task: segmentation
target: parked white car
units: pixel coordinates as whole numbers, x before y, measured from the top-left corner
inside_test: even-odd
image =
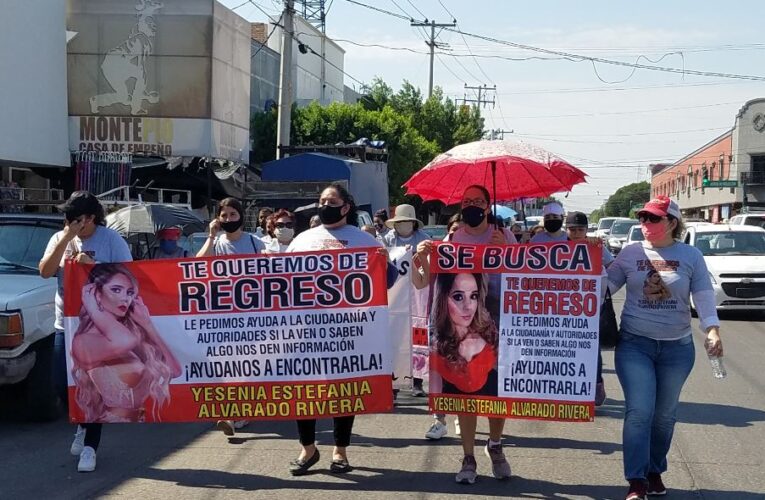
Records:
[[[38,264],[51,236],[63,227],[63,217],[31,214],[0,214],[0,292],[0,385],[18,384],[23,407],[29,418],[36,420],[48,420],[57,418],[63,405],[56,391],[53,352],[55,308],[54,303],[57,281],[53,279],[44,279],[39,275]]]
[[[634,219],[625,219],[623,220],[616,220],[611,226],[608,237],[606,239],[606,247],[615,257],[619,253],[626,242],[630,231],[632,227],[640,223]]]
[[[642,232],[641,228],[642,227],[638,224],[631,227],[626,240],[622,246],[623,249],[633,243],[645,241],[645,238]]]
[[[699,249],[704,256],[712,281],[718,310],[756,310],[765,311],[765,229],[759,227],[744,225],[699,225],[688,228],[684,238],[685,242]]]
[[[595,232],[595,236],[601,238],[607,238],[610,233],[611,228],[615,221],[622,220],[630,220],[626,217],[604,217],[599,219],[597,228]]]
[[[749,213],[737,215],[731,218],[729,222],[730,225],[748,225],[761,227],[765,228],[765,213]]]

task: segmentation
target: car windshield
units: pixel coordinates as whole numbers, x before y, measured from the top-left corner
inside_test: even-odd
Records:
[[[619,220],[612,223],[610,235],[613,237],[622,236],[626,236],[633,225],[638,224],[638,220]]]
[[[748,232],[727,231],[723,232],[706,232],[697,234],[694,244],[705,256],[726,255],[765,255],[765,233],[759,232]]]
[[[747,217],[745,220],[745,225],[747,225],[765,228],[765,217]]]
[[[632,241],[643,241],[646,239],[645,238],[642,231],[640,226],[638,224],[637,226],[633,226],[630,233],[629,238]]]
[[[610,218],[607,218],[599,220],[598,225],[598,230],[610,229],[613,224],[615,223],[616,219]]]
[[[3,243],[0,247],[0,273],[17,272],[21,269],[25,269],[35,272],[52,235],[58,231],[54,228],[30,223],[4,223],[0,227],[0,239]]]

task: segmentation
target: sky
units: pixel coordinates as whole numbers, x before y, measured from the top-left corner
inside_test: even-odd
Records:
[[[650,178],[649,163],[675,162],[734,126],[735,115],[748,100],[765,96],[765,43],[761,19],[765,19],[765,1],[714,2],[645,0],[640,2],[590,1],[586,2],[550,1],[523,2],[504,0],[358,0],[397,15],[446,23],[456,19],[458,29],[465,33],[485,36],[504,41],[581,56],[679,69],[763,77],[763,81],[704,76],[632,68],[579,59],[567,60],[557,55],[513,47],[449,31],[439,33],[433,80],[451,98],[462,99],[466,92],[463,86],[496,85],[494,104],[481,109],[488,129],[513,130],[504,136],[537,144],[587,172],[588,183],[576,186],[563,201],[568,210],[593,211],[621,186]],[[425,32],[404,20],[342,0],[327,0],[326,34],[345,49],[346,85],[360,87],[355,80],[367,83],[378,75],[396,90],[405,79],[427,93],[429,56]],[[245,0],[222,0],[247,20],[267,22],[266,14]],[[277,0],[251,0],[263,10],[278,18],[283,3]],[[467,99],[476,99],[475,91],[468,91]],[[385,47],[364,47],[373,44]]]

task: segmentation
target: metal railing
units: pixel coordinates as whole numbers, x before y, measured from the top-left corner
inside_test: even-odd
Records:
[[[103,202],[109,204],[122,205],[126,206],[141,203],[155,203],[179,205],[191,209],[191,190],[186,190],[130,186],[121,186],[100,194],[96,196]]]
[[[0,212],[9,213],[20,213],[25,211],[23,207],[32,205],[45,206],[60,204],[65,200],[63,190],[59,189],[24,188],[18,187],[0,187]]]

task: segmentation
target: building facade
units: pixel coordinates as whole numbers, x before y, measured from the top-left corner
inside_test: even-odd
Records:
[[[651,166],[651,196],[665,195],[676,199],[685,217],[721,222],[738,213],[765,209],[765,99],[756,99],[746,102],[737,115],[732,129],[724,133],[672,164],[656,164]]]

